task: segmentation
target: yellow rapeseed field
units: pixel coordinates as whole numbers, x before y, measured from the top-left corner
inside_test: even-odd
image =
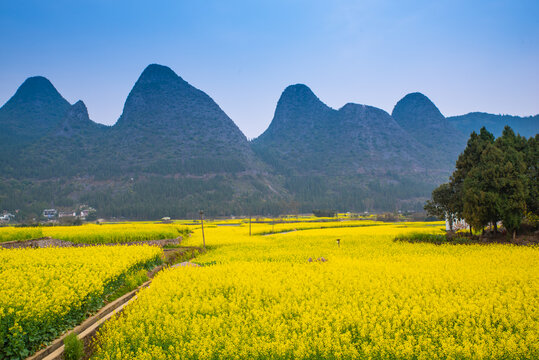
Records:
[[[44,237],[49,237],[77,243],[104,244],[102,243],[118,243],[151,240],[176,238],[181,235],[185,235],[186,226],[179,223],[166,224],[158,223],[128,222],[130,223],[108,224],[87,224],[79,226],[54,226],[32,227],[0,227],[0,242],[21,240]]]
[[[78,323],[91,312],[102,306],[104,298],[128,272],[158,263],[163,252],[160,248],[148,246],[95,246],[79,248],[0,249],[0,359],[19,359],[30,355],[35,348],[55,338],[64,331]]]
[[[20,227],[4,226],[0,228],[0,242],[13,241],[32,239],[43,237],[43,233],[40,227]]]
[[[265,236],[248,237],[248,226],[206,226],[206,243],[212,250],[195,260],[205,266],[168,269],[159,275],[120,316],[107,323],[99,334],[95,359],[502,359],[539,359],[539,248],[501,245],[440,245],[393,242],[395,235],[410,232],[439,232],[443,224],[418,223],[378,224],[371,226],[308,230]],[[271,232],[271,224],[255,224],[252,232]],[[201,234],[198,228],[188,242],[192,245],[201,245]]]

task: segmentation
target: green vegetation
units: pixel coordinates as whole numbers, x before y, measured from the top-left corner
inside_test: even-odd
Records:
[[[478,112],[473,112],[464,115],[448,117],[447,120],[464,134],[469,134],[474,131],[479,132],[481,127],[485,126],[491,132],[496,136],[501,136],[505,126],[509,125],[517,132],[526,137],[533,136],[537,133],[537,124],[539,121],[539,115],[522,117],[509,115],[493,114]]]
[[[129,272],[125,277],[125,278],[121,280],[122,284],[121,284],[111,293],[107,297],[107,302],[110,302],[130,292],[136,288],[141,285],[149,279],[147,275],[147,268],[143,268],[138,270]]]
[[[171,264],[176,264],[191,260],[192,259],[196,258],[196,256],[204,252],[204,250],[197,248],[193,248],[191,249],[187,249],[183,251],[176,252],[173,256],[168,259],[168,263]],[[214,248],[210,246],[206,247],[210,250]]]
[[[537,216],[539,212],[538,196],[539,192],[539,135],[528,139],[514,133],[510,127],[506,126],[501,136],[495,140],[493,135],[483,127],[478,135],[473,132],[464,151],[459,157],[456,163],[456,169],[452,175],[449,183],[443,184],[433,191],[431,200],[426,203],[425,210],[432,215],[450,220],[462,218],[477,231],[481,231],[490,224],[497,233],[497,223],[501,221],[506,230],[515,237],[527,212]]]
[[[92,121],[83,102],[69,104],[46,78],[40,77],[29,78],[0,110],[0,151],[0,209],[13,213],[17,222],[44,220],[42,213],[46,208],[72,209],[84,203],[98,210],[87,217],[89,221],[105,218],[140,220],[171,218],[198,218],[198,209],[205,209],[207,216],[299,214],[309,212],[313,209],[334,209],[340,211],[368,212],[420,210],[434,187],[447,179],[459,152],[465,145],[466,135],[454,128],[427,97],[419,93],[408,94],[396,105],[392,115],[374,107],[349,103],[337,110],[328,107],[307,86],[299,84],[287,87],[280,98],[271,124],[262,135],[250,142],[211,98],[187,83],[167,67],[153,64],[145,70],[127,98],[123,114],[114,126],[103,126]],[[509,121],[527,132],[534,131],[534,119],[500,118],[494,122],[488,114],[469,114],[480,122],[491,126]],[[508,196],[505,222],[517,227],[521,206],[521,195],[512,194]],[[490,151],[490,161],[500,160],[500,151]],[[537,185],[534,193],[530,192],[530,198],[539,199]],[[474,187],[472,172],[468,187]],[[462,188],[463,179],[455,184]]]
[[[75,333],[72,333],[64,338],[64,360],[77,360],[81,359],[84,354],[84,346],[83,342],[79,339]]]
[[[445,244],[470,244],[474,242],[467,237],[463,236],[455,236],[449,237],[445,234],[424,233],[416,232],[411,233],[401,234],[394,238],[394,241],[398,241],[414,243],[430,243],[438,245]]]
[[[335,210],[327,210],[321,209],[323,210],[313,210],[313,215],[317,217],[327,217],[331,218],[336,216],[336,214],[337,214]]]

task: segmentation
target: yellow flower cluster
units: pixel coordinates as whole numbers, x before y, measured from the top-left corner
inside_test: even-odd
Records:
[[[180,224],[169,224],[129,222],[130,223],[108,224],[99,225],[93,224],[87,224],[80,226],[55,226],[33,227],[22,227],[18,228],[10,227],[0,227],[0,242],[43,237],[50,237],[76,243],[89,243],[93,244],[130,242],[174,238],[186,234],[186,227]]]
[[[35,347],[56,337],[63,331],[79,322],[90,312],[102,306],[104,296],[113,290],[115,285],[128,271],[159,262],[163,251],[159,248],[148,246],[97,246],[80,248],[0,249],[0,358],[13,359],[28,356]]]
[[[39,238],[43,236],[42,233],[41,228],[35,227],[10,227],[6,226],[4,227],[0,227],[0,242],[14,241]]]
[[[160,274],[120,316],[108,322],[98,335],[98,348],[94,359],[122,359],[530,359],[539,358],[539,248],[496,245],[485,246],[475,245],[466,246],[396,243],[392,241],[395,235],[410,232],[439,232],[442,225],[402,223],[360,227],[308,230],[265,236],[248,236],[248,225],[208,227],[205,242],[214,249],[195,260],[205,266],[170,269]],[[188,243],[194,245],[201,244],[201,234],[198,229]],[[268,224],[255,224],[253,230],[264,232]],[[322,257],[328,261],[316,261]]]

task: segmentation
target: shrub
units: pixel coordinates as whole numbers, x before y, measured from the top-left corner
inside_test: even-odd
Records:
[[[397,235],[394,239],[394,241],[401,241],[413,243],[430,243],[438,245],[443,244],[470,244],[479,242],[479,237],[476,236],[472,237],[465,233],[444,234],[422,233],[412,233]]]
[[[402,234],[395,237],[394,241],[403,241],[413,243],[423,242],[427,243],[440,244],[448,242],[447,238],[445,234],[420,233],[410,233],[408,234]]]
[[[84,354],[84,346],[83,342],[79,339],[75,333],[72,333],[64,338],[64,360],[77,360],[81,359]]]
[[[313,215],[316,217],[334,217],[336,216],[336,212],[335,210],[323,209],[316,209],[314,210],[313,211]]]
[[[376,221],[389,222],[395,222],[399,220],[398,215],[397,215],[393,213],[385,212],[387,213],[379,214],[376,217]]]

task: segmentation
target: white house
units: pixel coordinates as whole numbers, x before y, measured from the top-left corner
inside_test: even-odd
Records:
[[[453,231],[464,230],[470,229],[469,228],[469,226],[464,219],[457,219],[453,221]],[[446,231],[449,231],[451,227],[450,226],[450,221],[446,219]]]
[[[76,217],[76,212],[60,212],[58,216],[59,218],[66,217]]]
[[[58,213],[56,209],[45,209],[43,212],[43,216],[49,219],[51,219],[57,216]]]
[[[15,217],[13,214],[9,213],[5,213],[2,215],[0,215],[0,221],[7,222],[8,222]]]

